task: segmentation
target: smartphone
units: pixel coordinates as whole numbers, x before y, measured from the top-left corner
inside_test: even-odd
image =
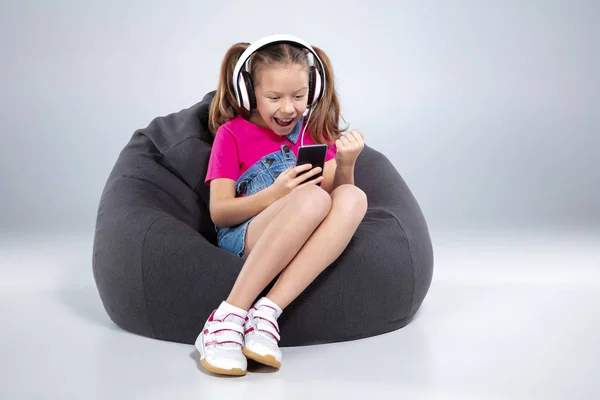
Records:
[[[305,164],[311,164],[313,168],[317,167],[321,167],[321,172],[304,181],[307,182],[317,178],[322,175],[324,170],[325,164],[326,154],[329,147],[325,144],[313,144],[299,147],[297,160],[296,165],[297,166]],[[299,173],[298,175],[308,172],[309,170]]]

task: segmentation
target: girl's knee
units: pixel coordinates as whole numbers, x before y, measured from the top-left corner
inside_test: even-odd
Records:
[[[334,205],[337,208],[342,208],[344,213],[363,216],[366,212],[368,207],[368,201],[366,193],[355,185],[345,184],[336,188],[332,194]]]
[[[308,185],[298,190],[298,195],[296,199],[298,207],[295,207],[303,214],[314,214],[323,217],[329,213],[332,205],[332,200],[329,194],[319,186],[313,185]]]

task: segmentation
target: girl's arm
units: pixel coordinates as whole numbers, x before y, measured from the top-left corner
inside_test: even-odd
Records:
[[[237,225],[258,214],[271,204],[277,200],[275,193],[267,188],[248,196],[235,198],[235,181],[227,178],[219,178],[211,181],[210,186],[210,203],[209,207],[212,221],[217,227],[224,227]]]
[[[345,184],[354,184],[354,164],[347,166],[338,166],[335,158],[325,162],[325,166],[323,175],[324,177],[322,182],[321,187],[329,193],[339,186]]]
[[[339,186],[345,184],[349,184],[354,185],[354,171],[357,158],[364,147],[364,135],[360,132],[354,130],[336,140],[336,156],[325,163],[324,174],[322,185],[323,189],[330,193]]]
[[[336,167],[333,182],[333,188],[336,188],[341,185],[345,184],[349,184],[354,185],[354,164],[347,166],[340,166]]]
[[[335,189],[334,182],[337,168],[337,164],[335,158],[333,158],[325,163],[324,167],[323,176],[323,180],[321,184],[321,188],[325,190],[326,192],[331,193]]]

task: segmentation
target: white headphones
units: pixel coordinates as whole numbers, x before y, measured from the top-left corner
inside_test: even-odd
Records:
[[[258,40],[249,46],[240,57],[234,69],[233,76],[233,87],[237,103],[241,107],[250,112],[256,109],[256,99],[248,62],[252,54],[269,45],[279,43],[287,43],[299,45],[309,50],[308,58],[309,66],[309,81],[307,111],[309,107],[317,103],[322,97],[325,91],[325,80],[324,67],[322,62],[312,47],[305,41],[295,36],[284,34],[278,34],[264,37]],[[319,67],[316,67],[314,61],[316,59]]]

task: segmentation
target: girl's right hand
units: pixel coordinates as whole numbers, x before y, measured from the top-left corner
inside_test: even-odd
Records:
[[[285,170],[276,178],[275,182],[271,185],[272,189],[276,194],[277,198],[281,198],[296,189],[308,185],[312,185],[320,183],[323,179],[323,175],[315,179],[305,182],[307,179],[321,172],[321,168],[319,167],[312,168],[312,164],[302,164],[304,165],[290,167]],[[299,175],[298,174],[304,171],[309,171]]]

